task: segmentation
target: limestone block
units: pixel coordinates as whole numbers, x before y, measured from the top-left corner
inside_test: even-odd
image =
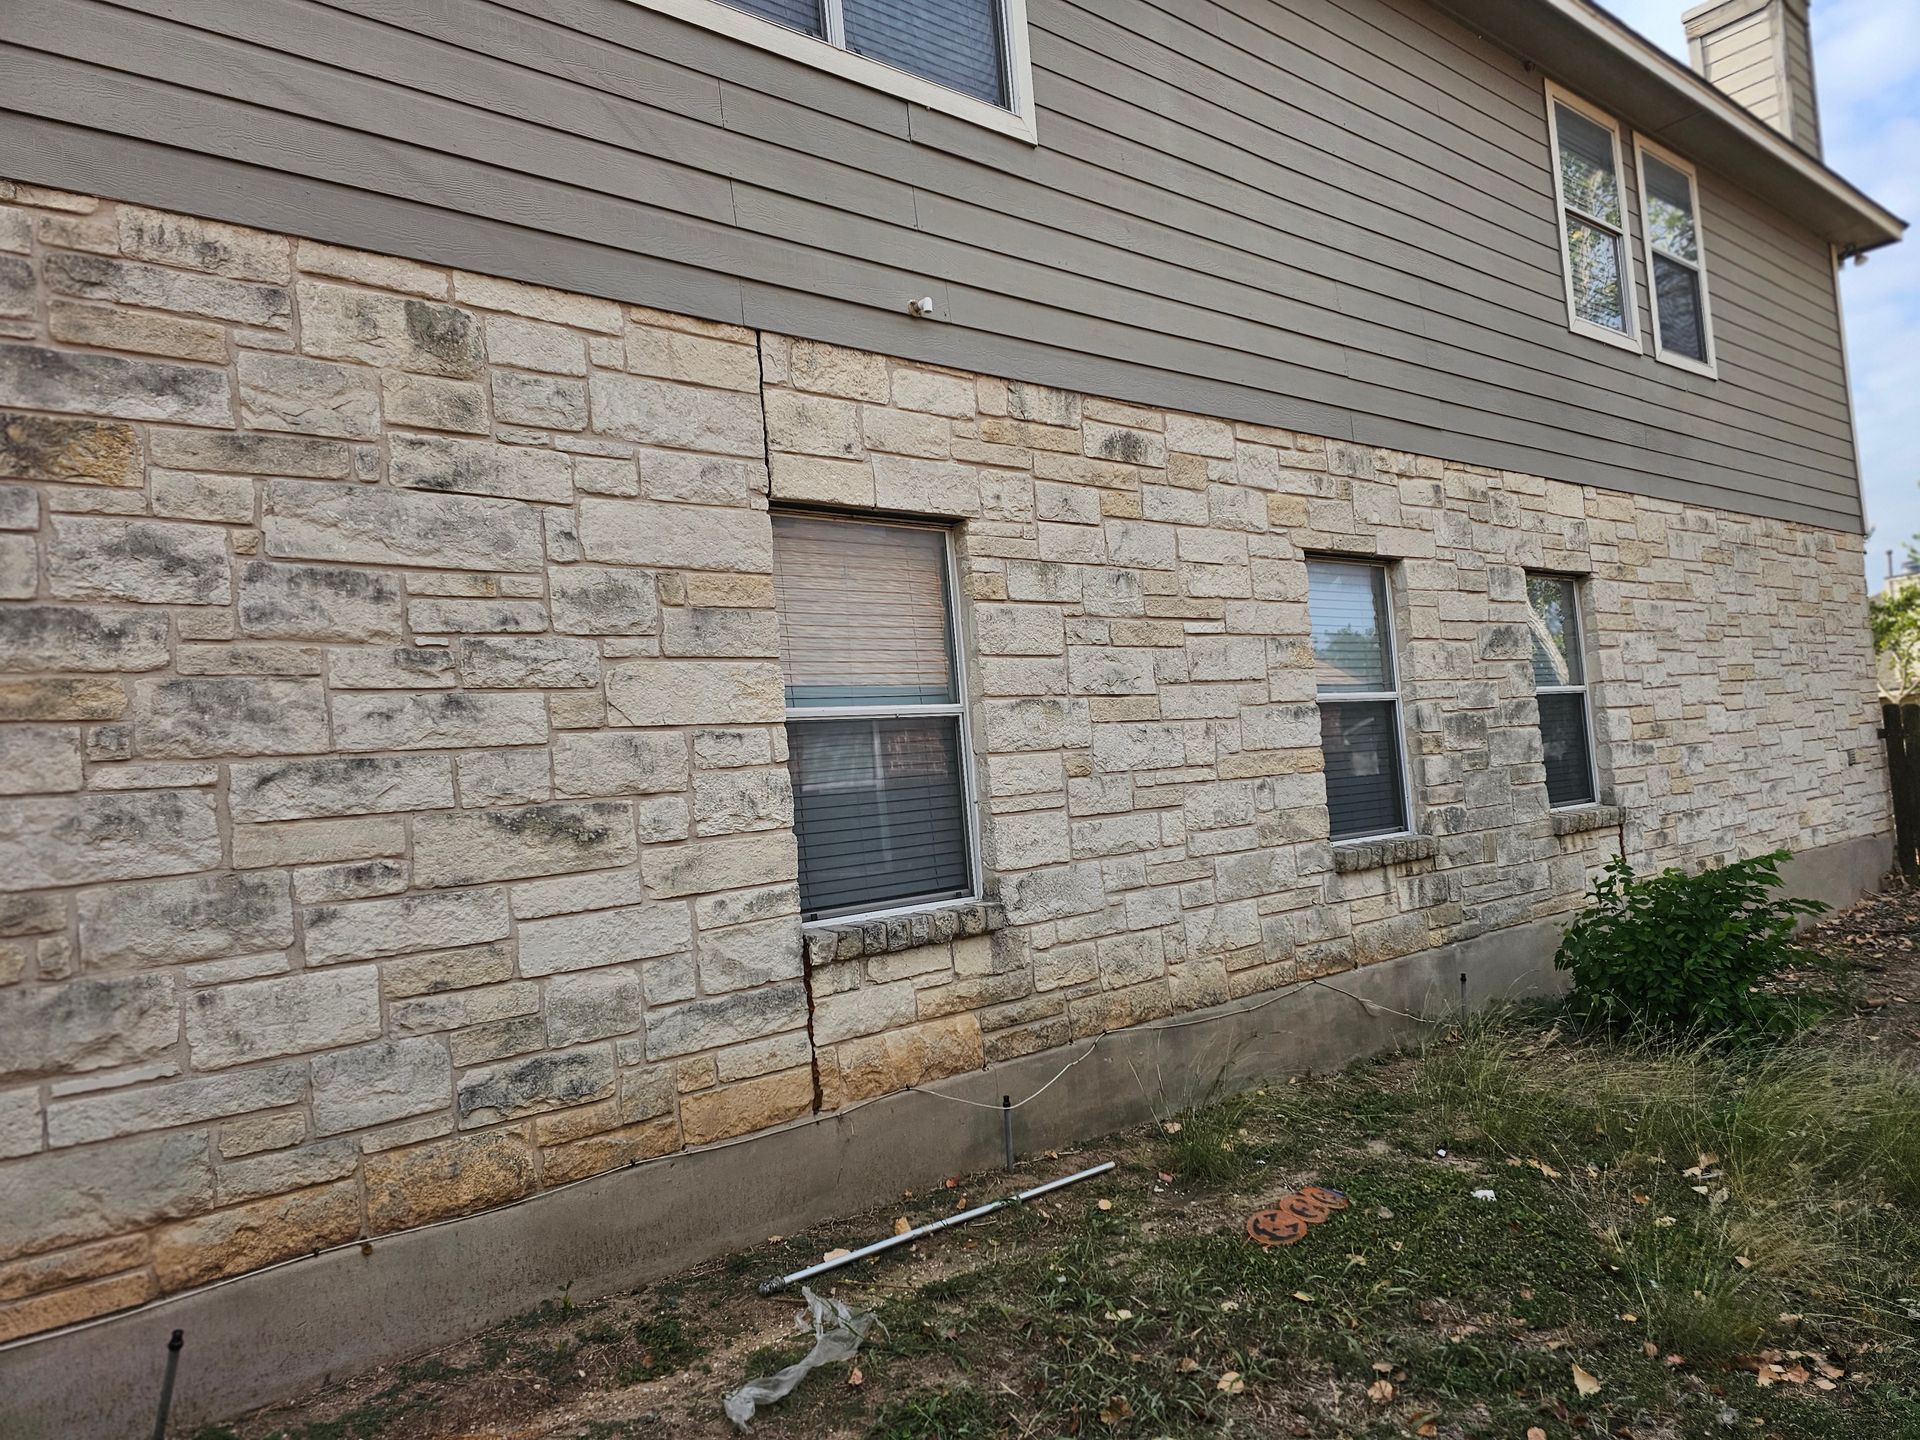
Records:
[[[356,1171],[360,1157],[359,1145],[350,1140],[332,1140],[301,1148],[261,1154],[218,1167],[221,1202],[236,1203],[279,1195],[346,1177]]]
[[[459,988],[494,984],[510,979],[514,969],[514,950],[511,942],[503,941],[467,949],[414,955],[387,963],[382,967],[384,988],[389,996],[398,998],[436,994]]]
[[[531,919],[588,910],[640,905],[645,899],[637,870],[628,868],[517,884],[509,888],[511,907],[516,919]]]
[[[459,756],[457,762],[459,792],[462,805],[468,807],[536,802],[551,798],[553,791],[549,753],[543,749],[527,748],[475,752]]]
[[[675,847],[650,849],[642,856],[642,872],[650,893],[662,897],[705,894],[720,890],[768,885],[797,876],[797,851],[792,833],[781,831],[743,837],[709,840]]]
[[[346,487],[295,480],[273,480],[267,487],[265,530],[267,553],[275,557],[493,571],[538,571],[545,565],[536,510],[522,502],[500,499]]]
[[[520,947],[520,974],[531,977],[602,967],[671,954],[686,949],[692,942],[691,922],[684,905],[649,904],[621,909],[597,911],[522,922],[518,928]]]
[[[380,394],[375,371],[296,356],[243,350],[237,358],[241,423],[254,428],[360,440],[375,440],[380,434]],[[153,418],[191,418],[184,416],[165,416]]]
[[[554,736],[552,751],[554,784],[557,793],[569,796],[606,796],[653,793],[685,789],[688,773],[685,740],[680,734],[627,731],[601,731]]]
[[[473,434],[488,433],[487,393],[477,382],[387,371],[381,378],[382,408],[387,425]]]
[[[347,692],[333,696],[335,742],[341,750],[424,749],[542,743],[548,735],[545,708],[540,695],[454,692]]]
[[[13,725],[0,729],[0,796],[78,791],[82,782],[82,751],[78,728],[30,725]]]
[[[186,1006],[186,1030],[192,1062],[197,1069],[211,1070],[279,1056],[326,1049],[374,1038],[381,1030],[378,977],[372,965],[344,969],[308,972],[195,991]]]
[[[973,606],[973,616],[980,649],[985,654],[1026,655],[1057,655],[1065,652],[1064,633],[1060,611],[1051,607],[1014,604],[984,604]]]
[[[448,294],[449,278],[446,271],[405,259],[370,254],[310,240],[300,240],[298,244],[298,266],[304,273],[325,275],[390,290],[398,290],[436,299]]]
[[[812,1111],[813,1083],[810,1068],[797,1068],[682,1098],[681,1122],[687,1145],[705,1144],[777,1125]]]
[[[39,495],[31,486],[12,484],[0,484],[0,531],[36,531],[39,527]]]
[[[643,1011],[642,989],[639,975],[629,968],[554,975],[546,987],[547,1034],[550,1045],[565,1046],[631,1033],[641,1028]]]
[[[857,1036],[874,1034],[912,1023],[916,1017],[916,986],[910,978],[879,984],[867,984],[836,994],[816,996],[812,1031],[817,1045],[826,1046]]]
[[[661,644],[664,655],[686,657],[774,658],[778,652],[778,634],[774,610],[695,607],[675,607],[665,610]]]
[[[296,1062],[259,1067],[229,1074],[183,1080],[167,1084],[52,1102],[47,1115],[49,1146],[57,1148],[190,1125],[295,1104],[307,1098],[306,1066]]]
[[[269,866],[324,864],[401,855],[406,847],[405,827],[399,819],[367,819],[319,820],[276,825],[235,825],[231,840],[234,866],[245,868]]]
[[[66,605],[11,605],[0,608],[0,671],[138,671],[156,669],[168,663],[168,639],[165,615]]]
[[[335,689],[409,689],[452,688],[457,680],[452,652],[446,648],[398,646],[388,648],[356,645],[350,648],[338,648],[329,652],[328,675],[330,686]]]
[[[765,434],[758,397],[747,393],[702,388],[662,381],[596,371],[589,378],[593,431],[623,439],[684,450],[758,458],[763,453]]]
[[[138,681],[135,685],[135,732],[137,748],[145,755],[176,757],[243,755],[275,755],[322,752],[329,748],[324,690],[317,682],[222,676]]]
[[[80,951],[90,970],[206,959],[233,954],[286,948],[294,939],[292,908],[285,871],[257,871],[143,883],[83,891],[77,898]]]
[[[316,1133],[326,1136],[446,1108],[452,1101],[452,1073],[446,1050],[438,1039],[424,1037],[382,1041],[316,1056],[311,1062],[313,1119]]]
[[[244,565],[240,572],[238,615],[242,630],[247,634],[281,638],[350,641],[398,640],[401,636],[402,591],[393,576],[345,567],[278,564],[257,559]]]
[[[383,757],[346,756],[311,760],[240,762],[230,766],[230,807],[234,820],[256,822],[442,808],[454,804],[451,763],[445,758],[432,756]]]
[[[701,932],[698,950],[698,971],[703,993],[713,995],[798,977],[802,971],[800,927],[796,916]]]
[[[75,345],[124,350],[179,359],[221,364],[229,358],[226,331],[219,323],[159,314],[114,304],[85,304],[64,300],[52,300],[48,306],[48,332],[53,339]]]
[[[676,451],[650,451],[642,451],[639,464],[641,487],[649,500],[721,505],[744,505],[755,495],[767,491],[767,469],[758,459],[745,460]]]
[[[301,319],[301,348],[308,354],[334,359],[344,359],[447,378],[466,379],[479,374],[486,363],[480,318],[456,306],[374,292],[325,282],[302,280],[295,290]]]
[[[0,989],[0,1030],[9,1040],[0,1054],[0,1080],[76,1073],[133,1063],[158,1055],[174,1045],[180,1031],[172,976],[147,974],[121,977],[72,979],[56,986]]]
[[[981,707],[989,752],[1032,751],[1082,747],[1088,744],[1093,734],[1086,702],[1042,696],[1008,700],[989,700]]]
[[[698,775],[694,782],[695,833],[708,836],[790,827],[793,822],[793,799],[790,779],[785,768]]]
[[[119,1144],[44,1154],[0,1170],[0,1259],[8,1259],[31,1250],[50,1250],[113,1235],[160,1220],[201,1211],[214,1199],[214,1178],[210,1143],[206,1132],[175,1133],[131,1138]]]
[[[577,431],[585,428],[588,420],[588,393],[584,382],[550,375],[494,369],[490,378],[494,414],[500,423],[564,431]]]
[[[412,895],[314,907],[304,913],[305,950],[309,964],[318,965],[484,943],[505,938],[509,929],[506,896],[498,888],[433,895]]]
[[[95,419],[68,419],[0,411],[0,476],[45,480],[81,486],[138,487],[143,482],[139,444],[130,425]],[[192,371],[192,375],[217,373]]]
[[[658,629],[659,611],[654,579],[647,573],[612,568],[571,566],[551,571],[551,599],[554,628],[564,633],[590,635],[652,634]]]
[[[591,641],[547,636],[512,638],[492,636],[459,640],[456,649],[461,680],[466,686],[478,688],[573,688],[597,686],[600,678],[599,653]]]
[[[115,214],[120,252],[138,259],[199,270],[239,280],[282,282],[289,278],[291,241],[286,237],[205,219],[121,204]]]
[[[473,1070],[460,1077],[455,1106],[462,1127],[492,1123],[570,1105],[587,1103],[612,1095],[615,1085],[615,1068],[612,1053],[606,1049],[549,1052]]]
[[[390,474],[395,486],[438,492],[452,492],[563,504],[572,499],[572,457],[546,449],[436,436],[394,434],[389,438]]]
[[[612,802],[535,805],[524,809],[463,811],[419,816],[413,823],[413,883],[425,889],[607,868],[630,862],[638,854],[630,807]]]
[[[445,991],[390,1002],[390,1024],[399,1034],[431,1033],[539,1014],[541,1007],[541,986],[524,981]]]
[[[167,518],[210,521],[227,524],[251,524],[255,505],[253,481],[245,477],[156,469],[149,476],[153,514]]]
[[[804,988],[797,980],[651,1011],[647,1019],[646,1054],[649,1059],[669,1058],[713,1049],[805,1027],[807,1011]]]
[[[351,471],[352,449],[340,441],[271,434],[181,429],[151,429],[148,441],[154,464],[182,470],[318,478],[345,478]]]
[[[984,1067],[985,1058],[980,1022],[971,1013],[921,1023],[879,1035],[846,1041],[835,1047],[834,1056],[838,1079],[837,1102],[842,1105]]]
[[[123,599],[152,604],[223,604],[232,597],[226,533],[216,527],[159,521],[63,516],[52,521],[47,538],[47,572],[51,594],[62,599]]]
[[[66,252],[47,255],[43,273],[47,288],[56,294],[204,317],[262,329],[286,329],[291,322],[292,303],[284,285],[253,283],[100,255]]]
[[[580,535],[588,560],[671,569],[737,571],[765,574],[772,570],[771,524],[765,511],[732,508],[696,507],[643,500],[591,497],[580,501]]]
[[[494,277],[454,271],[454,297],[463,304],[578,328],[618,334],[622,323],[620,306],[615,302]]]
[[[372,1234],[388,1233],[455,1215],[467,1214],[531,1194],[536,1184],[533,1159],[520,1136],[509,1131],[453,1138],[370,1156],[365,1160],[368,1224]]]
[[[622,723],[635,726],[759,724],[778,724],[785,717],[784,687],[778,665],[772,662],[738,661],[643,660],[608,668],[605,681],[609,705]]]
[[[485,317],[485,338],[488,357],[494,364],[563,375],[582,376],[587,372],[585,339],[580,334],[563,326],[508,315],[490,314]]]
[[[12,800],[0,808],[0,871],[11,887],[23,890],[185,873],[216,866],[221,859],[213,796],[193,791],[172,790],[118,794],[106,793]]]
[[[346,1179],[326,1186],[261,1200],[167,1226],[155,1232],[152,1245],[154,1270],[162,1290],[170,1291],[253,1270],[272,1263],[346,1242],[361,1234],[358,1184]]]

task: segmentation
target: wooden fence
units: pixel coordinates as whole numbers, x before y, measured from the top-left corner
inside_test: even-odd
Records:
[[[1911,880],[1920,877],[1920,704],[1882,703],[1883,735],[1887,754],[1895,824],[1896,861],[1904,875]]]

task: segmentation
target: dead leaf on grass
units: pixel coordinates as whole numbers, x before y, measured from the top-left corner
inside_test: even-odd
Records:
[[[1235,1371],[1227,1371],[1220,1376],[1216,1384],[1216,1390],[1231,1395],[1237,1395],[1244,1392],[1244,1383],[1239,1373]]]
[[[847,1386],[856,1388],[864,1384],[864,1375],[861,1369],[856,1366],[851,1369],[847,1377]]]
[[[1578,1394],[1584,1397],[1590,1397],[1598,1393],[1602,1388],[1602,1381],[1576,1362],[1571,1367],[1572,1379]]]
[[[1370,1401],[1377,1405],[1383,1405],[1391,1402],[1395,1392],[1394,1386],[1389,1380],[1381,1379],[1369,1385],[1367,1389],[1367,1394]]]

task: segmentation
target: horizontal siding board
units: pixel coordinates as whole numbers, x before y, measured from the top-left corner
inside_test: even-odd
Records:
[[[6,116],[0,133],[56,136],[55,169],[81,168],[77,151],[112,144],[111,173],[137,152],[187,182],[131,197],[284,228],[408,254],[651,304],[1102,393],[1661,495],[1858,528],[1858,495],[1825,247],[1706,174],[1702,202],[1722,379],[1715,383],[1567,333],[1539,78],[1418,0],[1030,0],[1042,145],[1030,147],[615,0],[35,0],[84,37],[38,41],[80,54],[75,103],[0,60],[0,104],[71,123]],[[931,292],[945,323],[907,320],[904,299]],[[84,133],[78,126],[168,137],[168,149]],[[1644,259],[1632,247],[1643,323],[1650,321]],[[316,195],[333,208],[303,219],[298,197]]]

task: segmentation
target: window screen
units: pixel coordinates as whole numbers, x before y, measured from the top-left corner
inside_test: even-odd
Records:
[[[1654,310],[1660,358],[1680,357],[1704,365],[1711,365],[1703,255],[1700,242],[1695,185],[1691,175],[1642,148],[1638,155],[1644,189],[1646,239],[1654,296]]]
[[[973,872],[967,777],[944,532],[930,527],[778,514],[773,518],[775,587],[799,853],[802,912],[808,919],[863,913],[972,894]]]
[[[1560,225],[1568,278],[1570,313],[1576,322],[1627,338],[1634,334],[1632,293],[1616,132],[1560,100],[1550,102],[1551,129],[1561,210]]]
[[[1582,645],[1577,586],[1573,580],[1561,576],[1528,575],[1527,583],[1532,639],[1532,665],[1543,745],[1549,802],[1555,807],[1591,804],[1597,800],[1597,786],[1590,742],[1587,679]]]
[[[728,5],[1004,109],[1013,109],[1007,78],[1006,33],[1001,0],[721,0]]]
[[[1331,837],[1336,841],[1399,833],[1408,828],[1400,730],[1400,710],[1385,566],[1358,563],[1309,560],[1309,617],[1315,661]]]

